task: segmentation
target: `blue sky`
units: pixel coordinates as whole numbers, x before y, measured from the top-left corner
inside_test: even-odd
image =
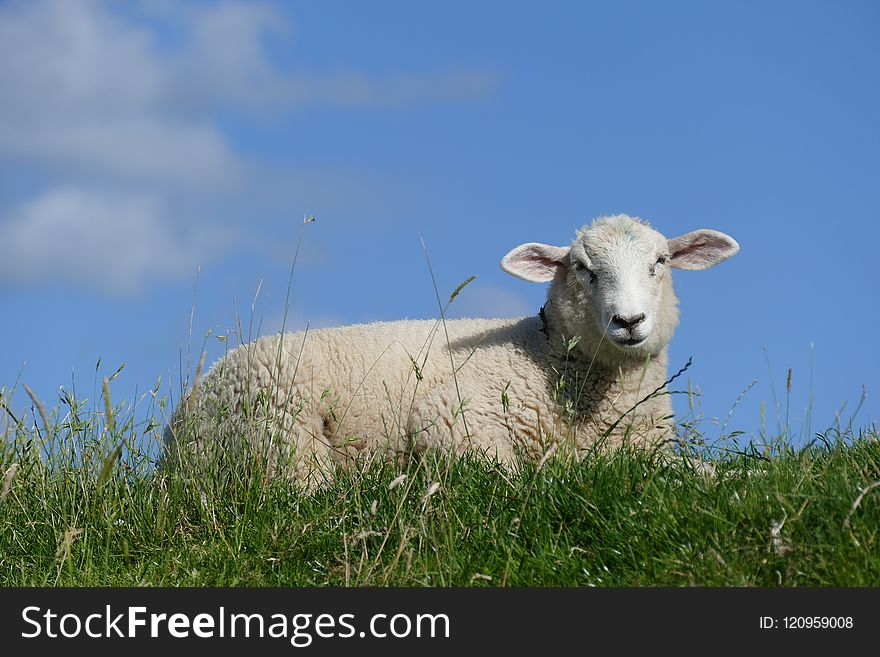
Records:
[[[48,406],[57,405],[59,385],[93,399],[95,381],[127,364],[112,386],[115,400],[133,399],[161,379],[177,388],[186,358],[193,293],[197,281],[192,346],[218,358],[238,310],[247,332],[256,291],[254,329],[266,333],[280,328],[290,266],[305,212],[318,218],[304,229],[288,327],[436,316],[436,302],[420,241],[423,237],[443,295],[471,274],[479,276],[452,305],[453,315],[512,316],[536,313],[545,288],[506,276],[497,263],[511,247],[530,240],[566,245],[578,227],[597,216],[621,212],[644,217],[669,237],[703,226],[728,232],[742,244],[738,257],[706,272],[675,272],[683,321],[670,349],[673,369],[695,357],[688,375],[702,394],[703,430],[714,439],[742,391],[757,380],[735,409],[725,429],[758,434],[763,401],[771,432],[776,428],[773,388],[784,420],[786,373],[792,367],[791,428],[803,437],[805,409],[812,404],[812,432],[831,427],[841,406],[845,424],[868,388],[855,426],[877,421],[880,373],[878,272],[880,185],[880,5],[873,2],[531,2],[79,2],[0,2],[0,382],[16,415],[31,417],[20,383],[27,383]],[[687,413],[686,399],[678,395],[675,409]]]

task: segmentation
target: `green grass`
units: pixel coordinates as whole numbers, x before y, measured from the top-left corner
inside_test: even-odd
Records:
[[[857,436],[830,434],[799,451],[779,441],[769,449],[714,453],[715,479],[699,475],[685,461],[663,462],[644,453],[593,454],[579,462],[558,458],[508,471],[476,458],[425,458],[402,469],[378,462],[360,472],[344,472],[328,485],[310,493],[280,479],[266,480],[259,466],[224,478],[188,474],[160,475],[155,468],[157,421],[138,425],[109,406],[87,413],[72,403],[62,417],[56,408],[48,415],[37,402],[29,425],[2,405],[6,417],[0,459],[0,586],[205,586],[384,585],[429,586],[880,586],[880,443],[875,429]]]

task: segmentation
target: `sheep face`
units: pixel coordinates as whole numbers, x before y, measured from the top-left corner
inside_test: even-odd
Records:
[[[671,285],[668,270],[671,258],[666,238],[645,225],[623,217],[596,222],[588,228],[581,229],[570,248],[566,280],[578,302],[579,311],[578,323],[587,324],[582,330],[603,332],[612,344],[625,351],[656,353],[665,344],[657,344],[659,334],[654,331],[662,306],[670,297]]]
[[[511,251],[502,261],[502,267],[510,273],[533,282],[553,282],[557,289],[553,298],[559,305],[563,333],[588,338],[594,344],[604,338],[620,352],[637,357],[658,353],[670,340],[678,319],[676,298],[672,286],[669,268],[704,269],[733,256],[740,248],[732,238],[716,231],[703,229],[669,240],[640,220],[620,215],[598,219],[580,230],[570,247],[557,247],[534,243],[525,244]]]

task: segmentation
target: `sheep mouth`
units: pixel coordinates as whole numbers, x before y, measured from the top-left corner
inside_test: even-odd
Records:
[[[647,337],[638,337],[618,338],[611,336],[609,336],[615,344],[619,346],[626,347],[638,347],[646,341]]]

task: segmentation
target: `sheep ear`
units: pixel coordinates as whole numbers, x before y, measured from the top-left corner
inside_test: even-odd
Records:
[[[669,240],[668,244],[671,256],[670,263],[672,267],[689,270],[702,270],[713,266],[735,255],[739,250],[739,245],[733,238],[721,232],[709,229],[700,229]]]
[[[553,246],[539,243],[526,243],[511,250],[501,261],[501,266],[503,270],[513,275],[531,282],[543,283],[552,281],[560,270],[568,268],[570,248]]]

